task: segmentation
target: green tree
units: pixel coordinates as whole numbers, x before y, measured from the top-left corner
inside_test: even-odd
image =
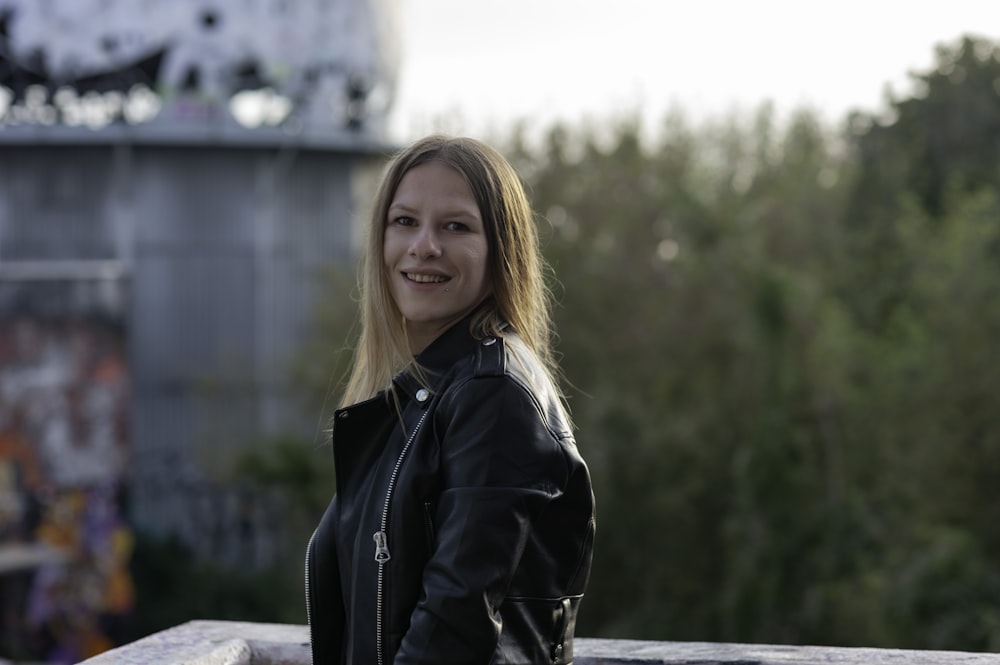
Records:
[[[889,97],[887,110],[880,114],[858,113],[852,119],[857,139],[855,143],[860,172],[854,199],[854,209],[861,224],[869,212],[880,207],[896,210],[900,194],[914,193],[922,207],[935,217],[943,216],[949,191],[955,188],[966,193],[995,186],[1000,161],[997,147],[1000,135],[1000,46],[984,38],[966,36],[955,44],[942,44],[937,47],[934,67],[930,71],[910,73],[912,90],[902,97]]]

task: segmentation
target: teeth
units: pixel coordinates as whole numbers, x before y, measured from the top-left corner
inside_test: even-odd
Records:
[[[447,281],[447,277],[436,275],[428,275],[412,273],[405,273],[405,276],[410,280],[420,283],[438,283]]]

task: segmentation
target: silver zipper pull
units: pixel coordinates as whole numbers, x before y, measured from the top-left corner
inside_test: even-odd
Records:
[[[391,558],[387,543],[386,533],[381,530],[373,534],[373,539],[376,545],[375,554],[375,560],[380,563],[385,563]]]

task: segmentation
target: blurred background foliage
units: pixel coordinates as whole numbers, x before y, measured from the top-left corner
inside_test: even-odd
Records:
[[[912,89],[876,113],[859,111],[832,127],[807,108],[782,119],[769,107],[695,124],[679,110],[650,133],[628,116],[597,126],[552,126],[539,141],[520,126],[492,142],[509,155],[526,181],[545,233],[545,252],[554,269],[558,344],[581,449],[592,468],[600,512],[594,573],[577,632],[583,636],[1000,651],[1000,290],[1000,45],[971,37],[938,48],[935,66],[912,76]],[[329,449],[318,441],[286,441],[244,463],[245,480],[288,494],[293,544],[303,544],[333,490]],[[306,402],[329,417],[348,358],[356,305],[352,274],[333,270],[316,343],[305,349],[297,371]],[[305,621],[296,593],[268,595],[270,620]],[[213,618],[269,618],[251,593],[246,610],[213,608]],[[287,584],[300,587],[301,563],[292,562]]]

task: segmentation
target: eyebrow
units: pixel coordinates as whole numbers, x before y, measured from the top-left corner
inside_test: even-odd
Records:
[[[443,213],[443,217],[463,217],[480,220],[480,215],[467,209],[455,208],[457,209],[447,210]],[[411,214],[417,214],[419,211],[403,203],[392,203],[388,209],[388,212],[396,211]]]

